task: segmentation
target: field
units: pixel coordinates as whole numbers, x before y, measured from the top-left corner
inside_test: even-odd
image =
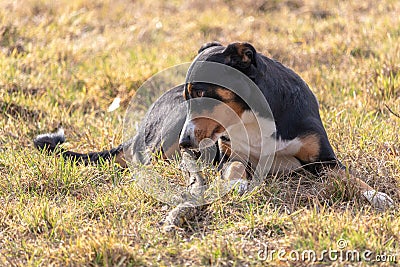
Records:
[[[400,2],[392,0],[376,1],[259,0],[169,1],[127,1],[64,0],[54,1],[34,0],[20,1],[2,0],[0,7],[0,266],[197,266],[202,265],[225,266],[328,266],[397,265],[400,261],[400,140]],[[319,100],[321,116],[337,156],[361,178],[375,188],[390,195],[397,204],[394,208],[383,212],[376,211],[363,199],[354,196],[331,176],[315,177],[301,173],[283,177],[268,177],[266,182],[250,194],[242,196],[232,193],[202,209],[196,217],[173,235],[162,233],[159,223],[170,209],[144,193],[133,180],[129,172],[112,163],[85,166],[41,153],[34,148],[32,140],[38,134],[54,130],[62,123],[68,141],[63,147],[78,151],[93,151],[109,149],[121,143],[125,111],[131,98],[142,83],[156,73],[174,65],[191,61],[202,44],[215,39],[225,44],[237,40],[251,42],[258,51],[278,60],[296,71],[309,85]],[[359,260],[343,256],[335,258],[335,251],[355,251],[361,255]],[[111,112],[106,111],[116,97],[121,98],[121,107]],[[314,251],[318,258],[316,262],[301,257],[304,251]]]

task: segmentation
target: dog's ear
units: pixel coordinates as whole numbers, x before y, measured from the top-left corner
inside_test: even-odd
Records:
[[[215,46],[222,46],[222,44],[216,41],[212,41],[214,42],[209,42],[202,45],[198,51],[198,55],[199,54],[205,50],[205,49]]]
[[[231,66],[240,69],[246,69],[252,65],[256,66],[257,68],[256,61],[256,53],[257,53],[255,49],[251,44],[245,42],[241,42],[239,43],[233,43],[228,45],[224,52],[227,57],[226,58],[226,63]]]

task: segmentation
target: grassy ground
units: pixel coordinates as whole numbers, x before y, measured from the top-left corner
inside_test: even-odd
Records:
[[[225,43],[238,40],[251,42],[261,52],[279,60],[299,73],[310,85],[320,101],[322,117],[331,141],[339,158],[372,186],[388,194],[399,204],[400,166],[399,118],[392,114],[385,105],[396,113],[400,112],[400,1],[338,1],[292,0],[284,1],[216,0],[209,3],[190,1],[97,1],[93,0],[59,1],[4,1],[0,6],[0,266],[98,266],[219,265],[223,266],[270,265],[309,265],[310,261],[282,261],[277,257],[265,259],[272,250],[286,251],[286,260],[305,250],[314,250],[319,255],[325,250],[338,248],[338,241],[346,243],[345,250],[371,251],[370,260],[381,254],[396,256],[400,262],[400,215],[398,207],[382,213],[371,210],[365,200],[352,198],[330,177],[312,178],[302,174],[285,177],[270,177],[267,183],[249,195],[242,197],[231,194],[203,209],[198,217],[175,236],[168,236],[160,232],[158,223],[168,211],[163,205],[145,194],[132,182],[128,171],[121,171],[116,165],[82,166],[40,153],[33,148],[32,138],[37,134],[57,128],[60,122],[64,127],[69,141],[65,147],[81,151],[108,149],[121,143],[125,107],[135,90],[152,75],[168,67],[192,60],[201,44],[215,39]],[[319,265],[364,265],[377,263],[332,261],[326,253]],[[122,107],[113,112],[106,110],[116,96],[122,97]],[[393,257],[384,265],[395,265]]]

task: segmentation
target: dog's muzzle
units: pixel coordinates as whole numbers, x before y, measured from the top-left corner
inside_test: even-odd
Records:
[[[191,149],[196,148],[198,147],[198,143],[196,140],[194,130],[195,130],[195,126],[191,120],[187,120],[184,125],[179,139],[179,146],[182,148],[187,148]]]

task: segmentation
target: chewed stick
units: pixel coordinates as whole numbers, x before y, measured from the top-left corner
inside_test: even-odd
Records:
[[[179,228],[184,224],[185,220],[190,220],[196,215],[197,207],[203,203],[203,198],[204,190],[206,182],[203,176],[202,169],[198,166],[197,159],[198,157],[196,156],[194,151],[187,149],[182,149],[181,153],[182,155],[181,168],[182,172],[186,179],[187,187],[187,191],[182,194],[182,202],[169,212],[164,221],[164,231],[169,232],[173,231],[177,228]]]

